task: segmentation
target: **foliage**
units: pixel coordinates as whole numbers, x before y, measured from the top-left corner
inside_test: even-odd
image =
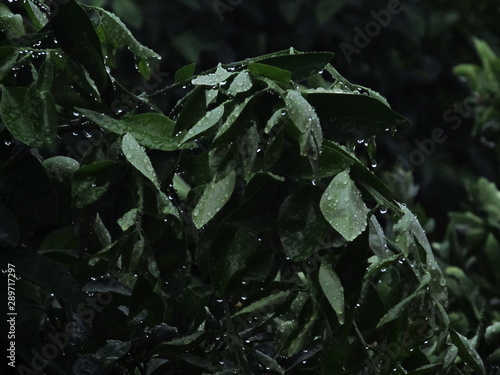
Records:
[[[292,49],[228,64],[197,74],[192,64],[178,70],[172,81],[150,94],[129,92],[115,79],[117,49],[128,48],[145,80],[154,76],[158,55],[137,41],[118,17],[96,6],[82,6],[72,0],[58,3],[33,1],[0,5],[3,35],[0,49],[1,115],[1,159],[2,264],[14,264],[17,276],[18,359],[23,371],[33,368],[46,373],[248,374],[475,373],[486,373],[473,342],[449,324],[446,282],[419,221],[367,167],[375,156],[374,136],[409,122],[391,109],[380,94],[346,80],[329,63],[332,53],[303,53]],[[181,89],[184,95],[171,110],[160,110],[153,100]]]

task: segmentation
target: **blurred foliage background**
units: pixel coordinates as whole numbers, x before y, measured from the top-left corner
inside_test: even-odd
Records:
[[[123,19],[139,40],[163,56],[161,72],[172,73],[181,66],[193,62],[198,63],[198,71],[204,71],[220,62],[227,63],[292,47],[302,51],[332,51],[336,53],[333,63],[341,73],[353,82],[375,89],[386,96],[392,107],[412,121],[412,126],[402,130],[394,137],[379,138],[378,157],[380,169],[397,171],[402,163],[408,170],[408,161],[412,152],[418,149],[415,140],[431,139],[433,129],[442,128],[448,139],[416,165],[410,166],[415,185],[397,180],[398,187],[420,214],[420,219],[425,223],[427,217],[435,219],[427,224],[428,233],[433,240],[442,240],[448,221],[448,212],[461,208],[466,194],[463,179],[474,180],[481,175],[498,184],[497,170],[498,164],[491,143],[484,135],[470,136],[474,117],[471,113],[461,116],[461,125],[454,130],[444,118],[447,111],[462,103],[470,93],[466,78],[453,74],[453,66],[464,63],[479,63],[472,37],[483,39],[494,51],[500,49],[500,1],[418,1],[318,0],[314,1],[298,0],[278,1],[250,0],[173,0],[168,2],[156,0],[86,0],[88,4],[102,6],[111,10]],[[391,15],[389,22],[369,39],[367,45],[346,56],[347,44],[356,49],[355,37],[381,12],[387,12],[388,6],[399,4],[403,7],[401,12]],[[141,84],[141,77],[135,68],[132,56],[123,55],[121,63],[130,66],[129,74],[119,78],[131,85]]]

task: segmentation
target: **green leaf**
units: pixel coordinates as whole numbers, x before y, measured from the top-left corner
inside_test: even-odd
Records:
[[[299,82],[322,71],[331,60],[335,54],[327,52],[312,52],[306,53],[296,52],[291,55],[288,51],[276,52],[270,56],[264,56],[254,59],[254,61],[264,64],[271,65],[291,72],[293,81]],[[283,54],[287,52],[289,54]]]
[[[274,310],[274,307],[283,304],[288,298],[291,292],[291,291],[287,290],[285,291],[281,291],[272,294],[256,301],[236,313],[231,317],[237,317],[242,315],[256,313],[254,312],[270,311]]]
[[[97,112],[85,109],[77,108],[79,112],[98,125],[114,133],[121,135],[129,133],[142,145],[152,149],[167,151],[177,150],[179,145],[179,139],[172,136],[175,122],[162,114],[154,113],[146,113],[132,116],[119,120]]]
[[[47,91],[47,82],[43,83],[43,82],[38,86],[36,81],[28,90],[25,97],[24,108],[24,118],[28,126],[32,127],[34,133],[39,140],[41,144],[52,144],[56,138],[57,127],[58,123],[58,112],[54,101],[50,92]]]
[[[219,140],[219,142],[223,142],[223,141],[228,139],[232,134],[228,131],[238,125],[240,118],[245,122],[246,118],[242,118],[242,114],[247,108],[247,106],[251,100],[257,96],[246,97],[242,103],[237,103],[230,114],[227,117],[224,122],[220,127],[215,137],[214,136],[214,141]],[[241,126],[238,126],[238,132],[242,132]]]
[[[52,64],[50,60],[50,55],[48,55],[46,59],[42,65],[38,73],[38,77],[36,81],[36,92],[37,96],[43,99],[49,94],[52,87],[53,79],[53,69]]]
[[[377,325],[377,329],[378,328],[392,321],[397,319],[403,315],[407,310],[411,304],[415,299],[420,298],[424,293],[423,289],[418,291],[412,294],[401,301],[395,306],[390,309],[381,319]]]
[[[399,207],[395,201],[394,196],[391,190],[361,162],[359,160],[356,156],[346,150],[344,146],[342,146],[335,142],[325,139],[324,144],[335,152],[352,161],[351,173],[362,186],[382,205],[389,209],[393,210],[395,212],[400,212]]]
[[[116,166],[116,162],[108,161],[99,161],[91,164],[83,166],[73,174],[72,183],[72,194],[75,206],[81,208],[93,203],[100,199],[107,191],[110,185],[109,174],[113,167]]]
[[[149,180],[150,180],[157,189],[160,189],[160,185],[157,176],[150,159],[149,158],[144,149],[136,140],[131,134],[128,133],[123,136],[121,146],[123,152],[125,156],[130,163],[132,165]]]
[[[348,170],[338,174],[331,182],[325,191],[320,202],[320,207],[323,214],[332,227],[340,233],[347,241],[352,241],[360,235],[365,230],[367,223],[367,215],[369,211],[362,199],[361,195],[354,183],[350,178]]]
[[[4,87],[2,90],[2,98],[0,106],[2,121],[13,136],[24,143],[33,147],[37,147],[43,144],[38,138],[34,130],[27,121],[24,120],[24,105],[27,89],[20,87]]]
[[[9,39],[19,38],[25,35],[23,20],[22,16],[19,14],[13,14],[10,10],[6,5],[0,3],[0,29],[5,32],[5,33]]]
[[[475,371],[476,374],[481,375],[486,375],[485,367],[481,358],[468,339],[457,332],[451,329],[450,332],[450,337],[452,342],[458,349],[458,353],[464,362]]]
[[[301,94],[298,90],[289,90],[285,99],[286,104],[286,108],[288,116],[292,121],[301,133],[305,133],[308,128],[314,124],[319,124],[319,119],[316,114],[314,109],[309,103]]]
[[[240,93],[246,92],[252,88],[252,81],[249,74],[245,71],[242,71],[235,77],[230,86],[228,90],[228,94],[232,96],[235,96]]]
[[[33,1],[34,0],[30,0],[28,1],[23,3],[24,8],[26,11],[28,15],[29,19],[34,27],[39,31],[48,23],[48,19],[47,17]]]
[[[59,181],[69,180],[73,175],[79,168],[80,166],[79,162],[71,158],[62,156],[57,156],[43,160],[43,165],[49,177],[55,179]]]
[[[252,75],[266,77],[284,85],[290,84],[291,78],[291,72],[274,66],[255,62],[248,65],[248,70]]]
[[[187,65],[177,70],[175,74],[175,83],[180,83],[187,82],[191,77],[194,73],[196,68],[196,63],[192,63],[192,64]]]
[[[276,373],[284,375],[285,374],[285,370],[277,363],[277,361],[265,354],[257,350],[255,350],[255,355],[258,361],[267,369]]]
[[[119,359],[126,355],[129,351],[131,347],[131,342],[125,342],[118,340],[106,340],[106,345],[103,347],[97,350],[96,355],[98,359],[104,362],[102,363],[109,364],[115,362]]]
[[[199,229],[206,225],[227,202],[230,198],[235,187],[236,179],[236,174],[233,170],[229,175],[217,182],[214,180],[206,186],[202,196],[198,202],[192,213],[193,222],[197,229]]]
[[[126,132],[130,133],[140,144],[149,148],[166,151],[172,151],[178,149],[178,139],[173,136],[173,131],[175,124],[171,119],[162,114],[156,113],[146,113],[124,118],[123,122]]]
[[[103,60],[103,55],[100,41],[91,21],[87,14],[77,2],[73,0],[68,0],[63,3],[59,4],[58,11],[54,13],[51,19],[51,23],[55,38],[63,51],[75,62],[82,65],[88,73],[91,79],[95,84],[102,95],[106,89],[112,89],[112,84],[105,67]]]
[[[10,263],[15,264],[16,274],[30,281],[60,298],[65,299],[75,306],[84,301],[84,296],[78,283],[68,271],[57,263],[35,252],[24,250],[20,248],[12,252],[0,252],[0,257],[2,264]]]
[[[220,65],[217,68],[216,72],[209,74],[196,77],[190,82],[194,85],[214,86],[224,84],[231,76],[235,74],[234,72],[230,72],[225,69]]]
[[[12,47],[8,46],[9,47],[0,47],[0,82],[12,72],[12,69],[15,65],[17,61],[19,53],[18,50]]]
[[[426,258],[425,262],[429,273],[431,277],[430,286],[432,292],[437,300],[443,305],[447,305],[447,292],[446,281],[435,259],[432,249],[424,231],[414,214],[404,205],[400,205],[400,209],[404,214],[394,227],[394,232],[396,235],[396,242],[402,250],[404,255],[408,256],[411,252],[415,252],[417,243],[423,248],[426,254]]]
[[[181,141],[181,145],[187,142],[196,138],[202,133],[206,131],[217,124],[222,118],[224,113],[224,106],[223,104],[206,113],[206,115],[199,120],[191,129],[189,129],[187,133]]]
[[[314,92],[308,91],[306,98],[308,103],[313,107],[323,126],[323,130],[329,139],[341,142],[362,140],[371,136],[379,134],[389,128],[394,128],[401,125],[408,125],[409,121],[375,98],[360,94],[356,95],[351,93],[344,94],[327,92]]]
[[[385,237],[383,230],[376,217],[372,215],[369,222],[369,237],[370,247],[379,260],[383,260],[387,258],[389,254],[387,245]]]
[[[322,145],[323,139],[322,131],[319,119],[313,107],[309,104],[307,100],[303,98],[299,91],[294,90],[288,92],[285,99],[288,116],[302,135],[299,136],[299,140],[301,155],[308,155],[313,156],[313,159],[318,159]]]
[[[482,177],[473,185],[469,186],[469,190],[474,199],[478,202],[480,206],[488,215],[488,221],[493,225],[500,228],[500,193],[497,188],[495,184],[489,181],[486,178]]]
[[[323,242],[329,230],[330,226],[321,213],[319,208],[319,204],[321,193],[319,189],[309,186],[294,192],[284,201],[280,209],[278,219],[278,228],[283,249],[286,255],[296,262],[301,262],[320,249]]]
[[[148,59],[160,59],[161,57],[152,50],[139,43],[123,22],[115,15],[101,8],[96,8],[101,17],[101,21],[100,25],[104,31],[104,35],[100,35],[102,39],[103,39],[116,49],[127,48],[135,55],[139,62],[143,61],[147,64]],[[145,70],[141,71],[141,74],[147,79],[149,78],[150,70],[148,66]]]
[[[337,275],[334,270],[329,264],[325,262],[321,262],[319,273],[319,282],[322,289],[330,304],[336,313],[339,323],[342,324],[344,323],[344,289]]]
[[[118,223],[120,227],[124,232],[137,223],[138,220],[140,215],[140,211],[136,208],[134,208],[127,212],[120,218],[118,219]]]

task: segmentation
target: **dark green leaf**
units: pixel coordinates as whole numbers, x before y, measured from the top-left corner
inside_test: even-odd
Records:
[[[450,330],[450,337],[452,342],[458,349],[458,355],[474,370],[476,374],[481,375],[486,375],[485,368],[483,362],[477,352],[467,338],[463,336],[454,330]]]
[[[338,320],[340,324],[344,324],[345,317],[344,312],[344,289],[337,275],[333,269],[329,264],[325,262],[321,262],[319,273],[319,282],[322,289],[330,304],[334,310],[337,316]]]
[[[160,189],[160,185],[157,176],[150,159],[149,158],[144,149],[136,140],[131,134],[127,133],[123,137],[121,145],[122,150],[125,156],[130,163],[149,180],[150,180],[157,189]]]
[[[81,208],[95,202],[103,196],[107,191],[110,185],[110,172],[117,163],[110,161],[100,161],[95,163],[83,166],[73,174],[72,185],[72,194],[76,207]]]
[[[181,83],[186,82],[191,78],[195,71],[196,67],[196,63],[192,63],[192,64],[187,65],[180,69],[176,71],[175,76],[175,83]]]
[[[326,65],[330,62],[334,55],[333,53],[323,52],[318,52],[304,53],[296,52],[292,54],[283,54],[278,52],[273,56],[255,59],[260,63],[274,66],[292,72],[292,81],[301,81],[309,77],[318,73],[324,69]]]
[[[262,63],[251,63],[248,67],[248,71],[255,76],[261,76],[269,78],[279,83],[286,85],[290,84],[291,78],[291,72],[271,65],[267,65]]]
[[[202,196],[198,202],[192,213],[192,219],[195,226],[199,229],[206,225],[227,202],[230,198],[234,189],[236,181],[236,174],[232,171],[229,175],[219,181],[213,181],[206,186]]]
[[[283,250],[288,257],[297,262],[300,262],[312,255],[315,251],[319,250],[328,232],[329,228],[328,222],[324,219],[319,208],[319,203],[321,195],[320,190],[310,186],[301,189],[295,192],[284,201],[280,209],[278,220],[278,226]]]
[[[395,112],[387,106],[376,99],[362,94],[357,95],[349,93],[343,94],[338,93],[308,92],[306,99],[314,109],[321,122],[325,134],[330,139],[341,142],[361,140],[380,133],[387,129],[409,124],[408,120]]]
[[[325,191],[321,199],[320,206],[323,214],[333,228],[349,241],[353,241],[357,237],[365,230],[367,223],[367,215],[369,211],[362,199],[361,195],[354,183],[350,178],[348,170],[338,174],[331,182]]]
[[[285,302],[290,295],[291,291],[282,291],[275,293],[254,302],[232,316],[235,317],[247,314],[253,314],[251,313],[273,310],[275,306],[280,305]]]

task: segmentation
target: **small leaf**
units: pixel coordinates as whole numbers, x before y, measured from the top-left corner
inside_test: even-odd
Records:
[[[122,217],[118,219],[118,223],[121,228],[124,232],[137,223],[140,213],[138,209],[134,208],[129,211],[122,216]]]
[[[285,85],[289,84],[291,81],[291,72],[274,66],[260,63],[252,63],[248,65],[248,70],[252,75],[266,77],[272,79],[272,80]]]
[[[313,75],[317,74],[324,69],[334,56],[334,53],[324,52],[308,52],[306,53],[296,52],[292,54],[288,51],[284,51],[275,53],[271,55],[258,57],[254,61],[264,64],[271,65],[291,72],[291,79],[294,81],[299,82]]]
[[[225,205],[232,195],[236,181],[236,176],[235,172],[231,172],[228,176],[217,182],[213,181],[206,187],[202,196],[198,202],[192,213],[193,222],[198,230],[209,222],[215,215]]]
[[[43,165],[49,177],[55,179],[59,181],[63,181],[71,178],[74,173],[80,168],[78,161],[68,157],[58,156],[43,160]]]
[[[224,113],[224,105],[221,105],[206,113],[206,115],[202,118],[190,129],[189,129],[187,133],[181,141],[181,145],[195,138],[218,123],[221,119]]]
[[[365,230],[367,223],[367,215],[369,211],[362,199],[361,195],[354,183],[350,178],[348,170],[338,174],[331,182],[325,191],[320,202],[320,207],[323,214],[332,227],[340,233],[345,238],[349,241],[353,241],[356,238]]]
[[[456,331],[451,329],[450,332],[450,337],[452,342],[458,349],[458,354],[462,359],[469,366],[474,370],[477,375],[486,375],[485,367],[481,358],[468,339]]]
[[[344,289],[337,275],[331,266],[325,262],[321,262],[319,273],[319,282],[322,289],[330,304],[336,313],[340,324],[344,324]]]
[[[416,292],[405,298],[401,301],[395,306],[390,309],[381,319],[377,325],[377,329],[378,328],[398,318],[408,309],[410,305],[416,298],[420,298],[424,293],[421,289],[420,291]]]
[[[149,180],[150,180],[157,189],[160,189],[160,185],[156,174],[150,159],[149,158],[144,149],[136,140],[131,134],[128,133],[123,136],[121,147],[124,154],[128,161],[140,172]]]
[[[196,63],[192,63],[183,67],[176,71],[175,76],[175,83],[180,83],[185,82],[194,74],[196,67]]]
[[[288,291],[282,291],[272,294],[252,303],[248,306],[239,311],[233,315],[233,318],[239,316],[256,312],[268,311],[273,310],[274,306],[280,305],[286,301],[291,292],[292,291],[286,290]]]
[[[217,68],[215,73],[199,76],[191,81],[193,85],[197,85],[214,86],[222,84],[227,81],[228,78],[235,74],[234,72],[230,72],[225,69],[220,65]]]
[[[72,179],[72,194],[75,206],[81,208],[93,203],[100,199],[107,191],[110,185],[109,174],[112,168],[116,166],[116,162],[105,160],[83,166],[74,173]]]
[[[247,71],[242,71],[235,77],[230,86],[228,92],[229,95],[234,96],[240,93],[246,92],[246,91],[250,90],[252,86],[252,82],[250,76]]]

